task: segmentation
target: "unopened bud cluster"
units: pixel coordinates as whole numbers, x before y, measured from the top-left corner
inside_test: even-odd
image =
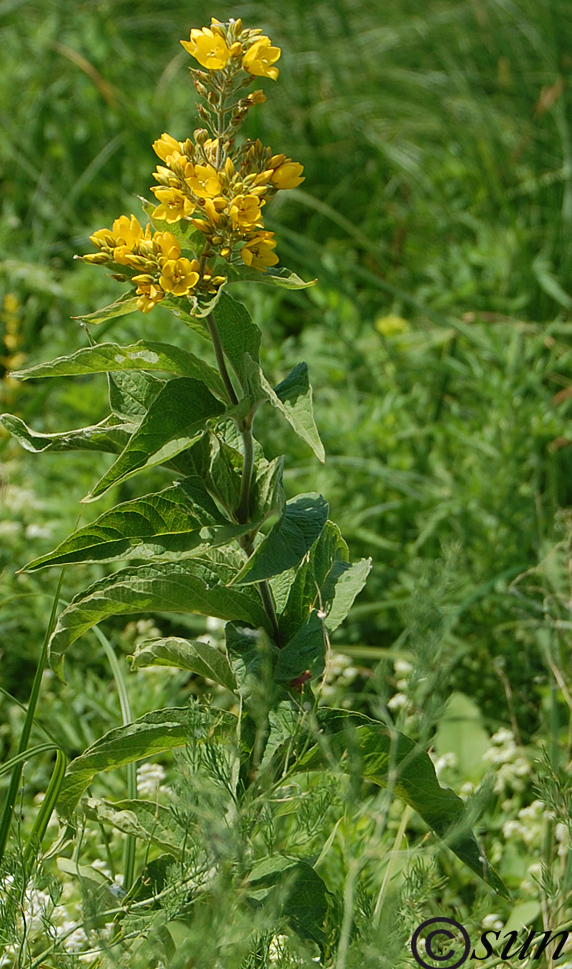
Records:
[[[149,209],[152,225],[143,229],[134,215],[116,220],[111,230],[101,229],[89,238],[100,251],[82,258],[91,263],[109,265],[116,269],[115,278],[135,284],[138,308],[146,313],[168,295],[194,302],[201,297],[209,299],[227,279],[228,265],[237,270],[247,267],[264,272],[278,263],[274,234],[264,229],[263,208],[278,191],[297,187],[303,181],[301,165],[264,147],[259,140],[235,146],[236,133],[252,106],[266,101],[262,90],[242,96],[240,92],[257,76],[276,80],[279,72],[275,65],[281,53],[260,30],[245,30],[240,20],[221,23],[213,18],[210,28],[192,29],[189,41],[180,42],[205,70],[191,69],[198,94],[203,99],[197,109],[204,125],[182,143],[165,133],[152,145],[161,162],[153,176],[158,184],[151,188],[158,204]],[[181,255],[182,250],[188,251],[190,258]]]

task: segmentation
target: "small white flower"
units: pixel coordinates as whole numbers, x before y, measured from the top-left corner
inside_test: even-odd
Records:
[[[402,659],[398,659],[394,661],[394,669],[396,673],[400,673],[405,675],[409,673],[413,670],[413,666],[409,661]]]
[[[387,704],[388,708],[391,710],[397,710],[407,708],[409,704],[408,698],[402,693],[395,693],[390,699]]]
[[[78,953],[83,949],[87,942],[87,935],[82,927],[78,927],[66,938],[64,940],[63,944],[66,951],[70,953]]]
[[[45,538],[49,538],[53,535],[53,530],[51,526],[47,525],[43,526],[33,523],[28,525],[25,531],[25,537],[28,539]]]
[[[500,931],[505,926],[501,919],[499,915],[495,913],[491,913],[483,918],[482,925],[484,929],[492,929],[496,931]]]
[[[162,781],[166,778],[166,773],[164,767],[158,763],[142,763],[137,770],[137,790],[140,797],[156,797],[160,789]]]

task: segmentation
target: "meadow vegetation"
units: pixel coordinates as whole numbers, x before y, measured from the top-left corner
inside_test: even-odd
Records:
[[[88,345],[78,318],[117,298],[117,283],[72,256],[92,251],[87,238],[122,213],[137,212],[156,160],[151,145],[165,132],[184,140],[196,125],[196,97],[179,40],[214,17],[261,28],[282,51],[279,83],[263,82],[269,102],[250,111],[244,133],[303,163],[305,182],[276,198],[264,224],[277,235],[280,262],[316,286],[302,291],[238,284],[232,287],[262,331],[261,366],[274,387],[303,359],[313,380],[315,418],[327,456],[323,465],[269,406],[255,428],[267,459],[288,454],[283,484],[288,498],[313,491],[325,495],[355,562],[372,556],[370,577],[343,625],[334,632],[318,698],[321,706],[349,710],[396,728],[431,754],[441,783],[463,798],[470,823],[511,897],[487,887],[402,800],[330,765],[231,809],[228,793],[234,762],[217,731],[235,703],[227,688],[196,672],[156,667],[131,672],[128,659],[140,644],[158,637],[187,637],[224,649],[222,622],[165,610],[111,618],[78,641],[66,663],[66,685],[45,670],[31,740],[53,746],[26,763],[0,879],[0,967],[238,967],[414,967],[408,940],[422,920],[441,914],[463,922],[475,944],[485,927],[500,933],[572,926],[571,770],[572,760],[571,576],[572,546],[572,118],[570,104],[572,21],[566,0],[401,0],[212,4],[174,0],[0,0],[0,156],[0,406],[45,435],[98,422],[108,413],[103,375],[18,382],[9,374]],[[59,580],[59,570],[16,572],[113,505],[144,494],[138,478],[124,480],[96,505],[78,503],[109,467],[109,457],[95,451],[30,453],[4,433],[0,439],[0,753],[5,764],[16,754]],[[51,813],[40,850],[20,864],[54,772],[54,744],[71,760],[130,717],[186,707],[186,746],[95,777],[77,831]],[[162,306],[120,317],[92,328],[96,340],[181,342],[180,323]],[[73,564],[63,575],[59,608],[117,564]],[[185,329],[185,348],[216,362],[199,336]],[[163,468],[146,471],[145,493],[168,486]],[[302,877],[300,864],[311,865],[326,893],[315,892]],[[285,858],[283,868],[251,868],[265,854]],[[552,965],[550,952],[519,965]],[[572,967],[572,946],[557,965]],[[0,775],[2,797],[11,776]]]

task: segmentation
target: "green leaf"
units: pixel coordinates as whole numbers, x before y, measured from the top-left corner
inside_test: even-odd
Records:
[[[233,571],[224,565],[196,560],[186,560],[179,563],[168,562],[150,566],[140,566],[118,571],[96,582],[73,599],[60,615],[50,641],[50,664],[60,675],[65,650],[87,630],[109,616],[135,614],[146,611],[197,613],[226,620],[238,620],[270,631],[269,621],[257,591],[250,586],[243,589],[227,588],[227,584],[233,576]]]
[[[204,549],[213,542],[215,534],[205,541],[200,531],[207,526],[228,526],[228,522],[218,510],[200,478],[195,477],[186,479],[160,492],[121,503],[103,514],[92,523],[76,531],[53,550],[35,559],[25,567],[23,571],[32,571],[47,565],[109,561],[130,556],[145,558],[164,556],[175,558],[199,548]]]
[[[92,500],[103,494],[113,485],[148,467],[163,463],[185,449],[202,428],[206,420],[219,414],[225,409],[203,383],[193,378],[179,377],[168,381],[153,402],[147,414],[127,444],[122,453],[109,470],[100,480],[85,500]]]
[[[252,583],[264,580],[297,566],[319,537],[326,523],[329,511],[328,503],[322,496],[315,494],[298,495],[286,503],[282,515],[245,564],[234,580],[236,584]]]
[[[314,609],[294,636],[280,651],[275,671],[275,677],[278,682],[290,682],[309,670],[312,679],[321,675],[325,665],[326,641],[324,629],[324,622]]]
[[[334,581],[333,593],[328,600],[331,604],[325,620],[325,625],[329,633],[334,631],[346,617],[350,610],[356,597],[364,587],[372,565],[372,559],[364,559],[341,570],[339,575],[335,576],[335,570],[332,570],[331,577]],[[326,589],[326,597],[329,593],[329,589]]]
[[[127,799],[112,803],[106,799],[82,798],[81,806],[86,817],[100,824],[107,824],[119,831],[153,845],[169,853],[178,858],[182,856],[187,833],[183,827],[177,823],[177,817],[174,811],[156,801]]]
[[[299,363],[284,380],[273,390],[256,362],[245,356],[245,385],[252,402],[267,400],[285,417],[299,437],[307,443],[321,462],[325,462],[325,452],[313,417],[312,391],[309,383],[308,370],[306,363]]]
[[[68,765],[57,806],[61,816],[70,817],[81,796],[97,773],[114,769],[184,745],[192,728],[188,708],[169,708],[149,713],[129,724],[111,730]],[[232,715],[220,712],[218,722],[222,730],[236,722]]]
[[[282,639],[287,642],[293,637],[314,608],[326,616],[334,598],[337,585],[344,573],[350,570],[348,549],[338,527],[329,521],[324,528],[318,540],[312,548],[307,560],[302,563],[291,586],[286,604],[279,618],[279,625]]]
[[[4,413],[0,418],[0,423],[26,450],[34,452],[78,450],[92,450],[104,452],[120,453],[137,427],[135,423],[117,423],[115,418],[109,417],[96,425],[74,430],[55,433],[47,433],[37,432],[30,428],[18,417]]]
[[[342,763],[343,770],[348,773],[359,772],[364,779],[381,787],[386,787],[391,777],[393,791],[416,811],[425,822],[467,866],[501,895],[509,897],[503,882],[487,861],[469,825],[463,801],[452,790],[440,787],[431,758],[424,750],[404,735],[393,731],[361,714],[340,710],[322,708],[317,711],[320,742],[302,754],[296,764],[296,770],[322,770],[334,760]]]
[[[261,339],[261,334],[259,329],[252,321],[246,307],[224,291],[221,295],[214,312],[215,318],[224,352],[242,383],[245,376],[245,353],[249,354],[253,361],[258,362]]]
[[[280,404],[272,403],[280,409],[298,435],[308,443],[320,461],[324,462],[325,454],[313,416],[312,391],[309,381],[309,374],[307,364],[303,362],[294,367],[290,373],[275,389],[275,393]]]
[[[280,456],[268,462],[263,459],[257,462],[255,466],[255,478],[252,485],[251,501],[252,517],[263,522],[270,516],[282,513],[285,502],[285,492],[282,484],[284,464],[284,456]]]
[[[132,660],[132,670],[154,666],[167,666],[189,671],[212,680],[232,692],[236,692],[237,684],[226,654],[204,642],[186,640],[175,636],[144,643],[136,648]]]
[[[17,371],[12,375],[20,379],[80,375],[116,371],[160,371],[202,380],[216,396],[226,401],[226,396],[221,379],[216,370],[198,357],[178,347],[163,343],[150,341],[139,341],[134,344],[123,346],[111,343],[102,343],[80,349],[70,356],[59,357],[52,361],[36,365],[23,371]]]
[[[133,312],[138,309],[137,304],[138,298],[126,292],[119,299],[98,311],[84,316],[74,317],[72,318],[87,324],[98,324]]]
[[[120,372],[108,374],[109,401],[112,412],[122,419],[140,421],[147,412],[153,401],[164,386],[166,381],[153,375],[141,372]]]
[[[316,284],[317,279],[312,280],[307,282],[303,280],[295,273],[284,267],[276,268],[270,267],[263,271],[249,269],[245,266],[228,272],[229,277],[231,282],[243,282],[241,281],[263,283],[286,289],[296,290],[308,288]]]
[[[333,898],[322,879],[310,864],[305,861],[290,859],[281,855],[268,858],[258,864],[250,873],[247,884],[255,890],[254,899],[259,900],[267,898],[271,906],[276,899],[281,914],[288,920],[295,931],[303,940],[311,940],[321,946],[327,943],[326,925],[328,914],[332,906]]]

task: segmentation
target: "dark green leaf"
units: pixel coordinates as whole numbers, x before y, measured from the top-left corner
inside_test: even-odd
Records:
[[[309,445],[322,463],[325,459],[325,453],[314,421],[311,389],[308,377],[308,369],[305,363],[299,364],[274,391],[264,376],[259,365],[247,356],[244,361],[245,387],[252,406],[260,401],[267,400],[285,417],[299,437]]]
[[[212,680],[232,692],[236,692],[237,684],[227,656],[218,649],[200,641],[189,641],[175,636],[140,644],[133,653],[132,669],[154,666],[165,666],[186,670]]]
[[[253,518],[263,521],[275,514],[281,514],[285,503],[285,495],[282,483],[284,464],[284,456],[280,456],[269,462],[262,460],[255,465],[255,477],[252,487],[251,509]]]
[[[281,682],[290,682],[308,671],[314,679],[322,674],[325,664],[326,642],[323,621],[314,609],[294,636],[280,651],[275,671],[276,681]]]
[[[24,569],[30,571],[44,566],[80,562],[99,562],[134,556],[145,558],[156,556],[178,558],[184,553],[208,547],[216,537],[216,529],[210,539],[201,538],[201,530],[206,526],[227,526],[228,524],[210,497],[201,479],[195,477],[186,479],[163,491],[119,504],[71,535],[54,550],[30,562]]]
[[[382,787],[388,786],[390,779],[393,792],[412,807],[428,825],[468,867],[500,894],[509,897],[503,882],[487,861],[469,826],[463,801],[452,790],[439,786],[432,760],[425,751],[404,735],[393,731],[363,715],[347,711],[322,708],[317,712],[320,742],[302,754],[296,766],[300,770],[321,770],[328,764],[340,761],[345,772],[358,773],[366,780]]]
[[[297,566],[319,537],[326,523],[329,511],[329,505],[322,496],[314,494],[298,495],[286,503],[282,515],[250,557],[234,580],[237,584],[259,582]]]
[[[122,419],[140,422],[141,418],[146,414],[153,401],[165,384],[165,380],[142,371],[136,372],[126,372],[108,373],[109,401],[112,412]]]
[[[289,641],[296,633],[314,608],[326,615],[334,597],[337,584],[343,574],[350,569],[348,549],[338,527],[329,521],[324,528],[320,537],[311,550],[309,557],[300,566],[290,590],[285,608],[279,618],[279,625],[283,641]]]
[[[283,856],[275,856],[265,860],[257,865],[250,874],[248,883],[256,892],[255,897],[259,899],[268,896],[271,905],[276,898],[281,914],[289,921],[296,932],[302,939],[311,940],[321,945],[327,943],[326,924],[332,897],[328,891],[324,882],[311,865],[306,862],[287,858]],[[274,891],[264,892],[265,887]]]
[[[244,369],[245,353],[249,354],[253,361],[258,362],[261,339],[260,329],[253,323],[249,313],[244,306],[225,291],[221,295],[214,311],[214,315],[217,325],[223,349],[233,368],[242,382],[244,378]]]
[[[136,614],[142,611],[179,612],[199,613],[227,620],[236,620],[269,630],[269,621],[257,591],[250,586],[243,589],[227,588],[227,584],[233,576],[233,571],[226,565],[196,560],[186,560],[179,563],[164,563],[151,566],[142,566],[121,570],[93,584],[84,592],[75,597],[60,615],[50,642],[50,665],[60,673],[65,652],[76,639],[107,616]]]
[[[185,449],[199,433],[208,419],[221,413],[224,408],[203,383],[193,378],[181,377],[168,381],[153,402],[147,414],[116,461],[95,487],[86,500],[92,500],[101,495],[113,485],[131,476],[144,468],[163,463]]]
[[[112,729],[68,765],[58,802],[58,810],[65,818],[71,815],[84,791],[98,772],[111,770],[186,744],[190,729],[188,708],[169,708],[149,713],[130,724]],[[219,713],[218,725],[223,730],[236,722],[231,714]]]

